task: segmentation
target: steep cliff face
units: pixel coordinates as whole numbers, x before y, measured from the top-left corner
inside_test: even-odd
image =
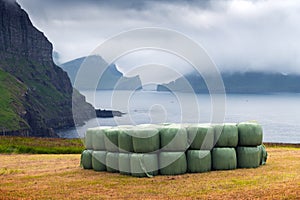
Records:
[[[0,31],[1,35],[0,42],[0,50],[5,51],[9,57],[20,56],[33,60],[34,60],[40,63],[47,63],[51,62],[52,46],[48,40],[45,37],[42,32],[39,31],[34,27],[29,19],[27,14],[21,9],[19,5],[12,1],[2,1],[0,3],[0,19],[1,27]]]
[[[33,26],[26,12],[14,1],[0,0],[0,67],[4,72],[8,73],[12,76],[26,88],[24,95],[19,95],[19,99],[25,110],[19,116],[27,122],[29,126],[28,130],[29,134],[36,136],[55,136],[53,130],[63,128],[75,126],[72,114],[72,95],[73,89],[69,79],[67,73],[53,63],[52,56],[52,45],[42,33]],[[85,121],[93,116],[93,107],[85,102],[85,99],[78,93],[76,103],[82,106],[85,110],[83,116],[77,117]],[[5,127],[1,128],[11,132],[17,132],[13,128]],[[15,107],[13,110],[17,110]]]
[[[62,92],[70,93],[72,91],[72,87],[67,78],[65,73],[58,67],[54,65],[52,58],[52,52],[53,48],[52,45],[44,35],[44,34],[35,28],[32,24],[26,12],[15,2],[11,1],[7,1],[1,0],[0,3],[0,51],[1,51],[0,58],[6,60],[16,60],[25,62],[26,61],[30,61],[31,63],[36,65],[47,66],[46,74],[50,79],[51,83],[58,89]],[[15,68],[8,66],[4,66],[6,71],[16,72]]]

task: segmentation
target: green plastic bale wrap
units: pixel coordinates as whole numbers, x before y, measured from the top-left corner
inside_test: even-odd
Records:
[[[119,168],[120,174],[126,175],[130,175],[131,173],[130,166],[130,162],[131,154],[125,153],[119,153]]]
[[[136,126],[136,128],[145,129],[157,129],[159,133],[160,131],[160,129],[170,125],[171,124],[140,124]]]
[[[237,161],[236,152],[234,148],[213,148],[212,153],[212,168],[215,170],[227,170],[236,169],[237,167]]]
[[[92,156],[92,168],[96,171],[106,171],[106,164],[105,166],[106,160],[106,156],[107,152],[105,151],[93,151]]]
[[[236,151],[237,155],[237,167],[240,168],[255,168],[259,167],[260,163],[261,153],[261,151],[259,147],[237,147]]]
[[[117,127],[121,129],[131,129],[135,126],[131,125],[118,125]]]
[[[106,157],[106,169],[108,172],[112,172],[114,173],[119,171],[119,153],[107,152]]]
[[[90,150],[84,150],[81,155],[81,160],[80,165],[85,169],[92,169],[92,152],[94,151]]]
[[[185,151],[188,147],[188,143],[187,132],[185,128],[180,126],[181,125],[171,125],[169,126],[161,127],[159,131],[160,131],[160,142],[162,151]]]
[[[105,145],[106,150],[110,152],[117,152],[119,151],[118,142],[119,129],[117,128],[110,128],[112,129],[105,130],[105,135],[104,139]]]
[[[268,154],[264,145],[263,144],[259,146],[258,146],[260,150],[260,165],[265,165],[267,161]]]
[[[152,154],[133,153],[131,156],[130,161],[131,175],[137,177],[151,177],[157,175],[158,175],[158,158],[157,154]]]
[[[130,129],[122,128],[120,128],[120,131],[118,135],[118,141],[119,151],[125,153],[133,152],[133,147],[132,136],[130,134]]]
[[[159,160],[160,172],[162,175],[176,175],[183,174],[187,172],[187,164],[185,152],[161,152],[159,156]]]
[[[162,127],[172,125],[171,123],[161,123],[156,125],[158,125],[158,126]]]
[[[97,128],[89,128],[86,132],[84,139],[84,142],[86,149],[91,150],[93,149],[93,142],[92,144],[93,138],[94,133],[95,135],[96,129]]]
[[[154,128],[158,129],[164,125],[154,124],[140,124],[135,127],[142,128]]]
[[[188,150],[187,153],[187,160],[188,172],[193,173],[198,173],[211,171],[211,164],[212,166],[211,157],[211,152],[208,150]]]
[[[262,144],[263,136],[263,130],[260,124],[249,122],[238,123],[239,141],[239,146],[258,146]]]
[[[105,137],[105,131],[111,128],[112,127],[104,126],[102,127],[98,127],[93,129],[92,140],[92,144],[93,150],[100,151],[106,150],[105,145],[104,139]]]
[[[159,133],[158,129],[154,128],[144,127],[146,128],[139,127],[135,127],[130,135],[132,135],[133,146],[134,152],[139,153],[148,153],[153,152],[158,150],[160,146],[160,142]]]
[[[236,147],[238,144],[238,129],[236,125],[236,124],[227,123],[223,125],[214,125],[214,131],[215,147]]]
[[[214,130],[212,126],[206,125],[193,124],[188,127],[187,128],[188,137],[190,145],[190,147],[189,148],[193,150],[210,150],[213,148],[214,144]]]

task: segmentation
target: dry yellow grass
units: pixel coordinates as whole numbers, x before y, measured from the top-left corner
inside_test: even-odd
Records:
[[[80,155],[0,155],[0,199],[300,199],[300,148],[278,148],[268,147],[269,158],[266,165],[256,169],[241,169],[229,171],[215,171],[207,173],[195,174],[188,174],[177,176],[157,176],[153,178],[137,178],[102,172],[96,172],[79,168],[79,163]]]

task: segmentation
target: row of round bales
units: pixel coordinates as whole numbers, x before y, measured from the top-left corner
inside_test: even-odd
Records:
[[[266,163],[267,153],[262,141],[263,135],[262,127],[256,123],[245,122],[237,124],[208,125],[202,124],[171,124],[149,125],[106,127],[100,127],[88,129],[86,133],[85,140],[86,150],[83,151],[81,158],[81,164],[84,169],[93,169],[97,171],[119,172],[123,174],[141,177],[149,177],[160,174],[165,175],[175,175],[187,173],[199,173],[214,170],[229,170],[239,168],[255,168]]]

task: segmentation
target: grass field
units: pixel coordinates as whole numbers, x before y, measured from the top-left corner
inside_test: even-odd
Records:
[[[76,154],[55,155],[51,154],[44,155],[44,154],[33,155],[29,154],[0,154],[0,199],[300,199],[300,148],[294,147],[280,147],[267,147],[269,155],[267,165],[254,169],[240,169],[228,171],[213,171],[208,173],[194,174],[188,174],[177,176],[157,176],[153,178],[136,178],[122,175],[103,172],[95,172],[91,170],[84,170],[79,167],[80,155]]]
[[[85,148],[81,139],[73,139],[51,138],[46,138],[26,137],[4,136],[0,136],[0,153],[19,154],[19,153],[42,154],[80,154]]]

